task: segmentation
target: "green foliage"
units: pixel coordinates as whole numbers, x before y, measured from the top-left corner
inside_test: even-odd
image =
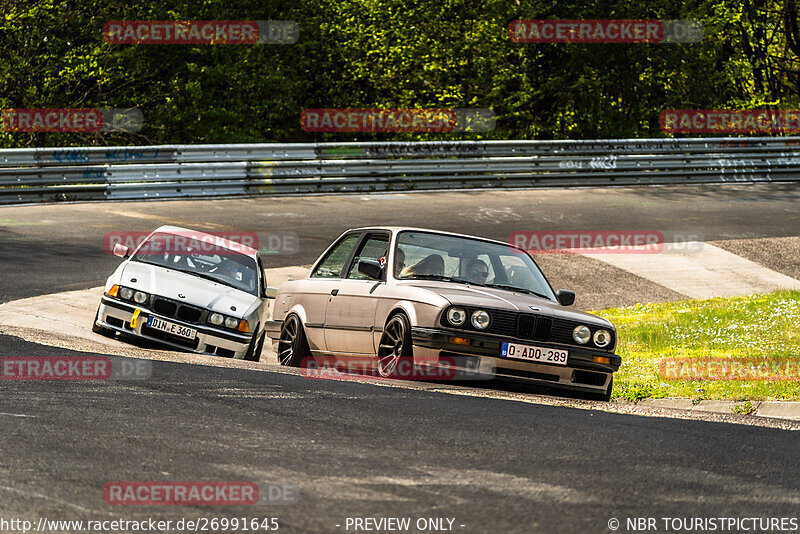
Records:
[[[797,10],[793,0],[651,0],[645,3],[622,0],[556,1],[552,0],[237,0],[183,0],[166,5],[138,0],[6,0],[0,7],[0,108],[96,107],[142,109],[146,125],[139,133],[0,133],[0,147],[31,146],[398,139],[567,138],[658,137],[658,113],[665,108],[707,108],[798,107],[799,84]],[[306,107],[418,107],[491,108],[498,118],[496,131],[486,134],[307,134],[300,129],[299,113]],[[507,38],[508,21],[518,18],[601,18],[700,19],[707,27],[704,41],[692,44],[514,44]],[[300,40],[295,45],[111,45],[104,42],[101,29],[108,20],[284,19],[300,23]]]

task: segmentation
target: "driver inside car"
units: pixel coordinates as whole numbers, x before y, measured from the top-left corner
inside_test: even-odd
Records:
[[[489,275],[489,270],[487,264],[483,261],[477,258],[470,261],[467,265],[466,276],[465,278],[471,282],[480,284],[484,284],[486,282]]]

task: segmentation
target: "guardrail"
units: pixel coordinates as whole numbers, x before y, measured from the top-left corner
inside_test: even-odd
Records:
[[[762,138],[641,139],[570,141],[468,141],[202,145],[12,149],[0,150],[0,204],[75,200],[125,200],[285,194],[481,188],[520,188],[570,186],[787,181],[800,180],[800,137]]]

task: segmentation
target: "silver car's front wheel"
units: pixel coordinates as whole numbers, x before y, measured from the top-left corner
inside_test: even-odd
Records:
[[[398,366],[403,359],[411,357],[412,351],[410,335],[410,329],[407,319],[402,313],[398,313],[391,318],[384,329],[379,345],[378,356],[378,371],[381,376],[387,378],[397,376]]]
[[[279,362],[281,365],[297,367],[301,365],[302,359],[308,357],[310,354],[301,321],[297,315],[292,314],[287,317],[282,327],[277,348]]]

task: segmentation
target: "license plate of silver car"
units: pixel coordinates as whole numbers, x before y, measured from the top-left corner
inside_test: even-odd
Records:
[[[507,342],[503,342],[501,348],[501,357],[506,358],[519,359],[559,365],[567,365],[568,351],[564,350],[513,343]]]

